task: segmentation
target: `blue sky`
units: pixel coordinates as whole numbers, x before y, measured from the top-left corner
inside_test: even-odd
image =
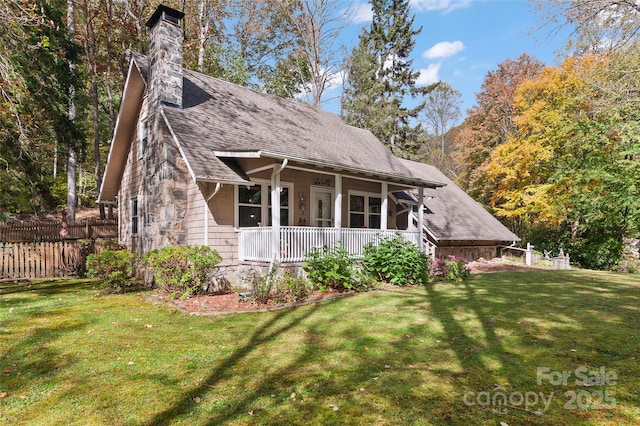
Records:
[[[525,0],[411,0],[411,13],[415,15],[415,27],[423,26],[422,32],[416,37],[416,44],[412,55],[413,69],[422,71],[418,82],[424,85],[443,79],[462,94],[462,119],[466,114],[466,110],[475,105],[475,94],[480,91],[482,82],[488,71],[496,69],[498,64],[507,59],[515,59],[523,53],[534,56],[549,66],[558,62],[556,54],[567,42],[568,28],[552,36],[542,28],[543,18],[534,9],[535,4]],[[354,18],[352,23],[345,29],[341,41],[349,51],[356,45],[362,28],[370,23],[371,11],[368,2],[345,2],[345,7],[350,4]],[[329,101],[322,107],[337,113],[339,108],[337,101]],[[326,93],[326,99],[339,95],[339,89],[335,88]]]

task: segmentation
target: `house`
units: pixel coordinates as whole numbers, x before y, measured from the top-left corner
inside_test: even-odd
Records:
[[[425,191],[437,191],[446,186],[442,178],[434,179],[414,173],[407,163],[395,157],[371,132],[346,125],[335,115],[308,105],[278,98],[182,68],[182,12],[161,5],[146,23],[150,30],[148,56],[134,54],[129,69],[99,197],[99,202],[119,204],[119,241],[126,247],[141,254],[168,245],[205,245],[216,249],[223,258],[221,267],[231,282],[239,282],[245,269],[259,265],[300,263],[312,248],[341,242],[346,249],[356,254],[361,252],[363,245],[397,233],[433,254],[435,239],[428,239],[423,227],[409,226],[409,210],[416,224],[424,222]],[[400,199],[410,193],[415,194],[410,202]]]
[[[506,242],[515,242],[520,241],[519,237],[513,233],[434,166],[407,160],[401,160],[406,167],[416,176],[429,180],[445,183],[446,185],[437,189],[428,188],[424,190],[423,199],[424,206],[423,225],[428,245],[433,247],[435,257],[444,258],[450,255],[460,257],[467,261],[473,261],[480,258],[491,259],[497,255],[498,248]],[[417,216],[411,211],[409,229],[414,229],[418,222]],[[405,195],[405,199],[409,198],[417,203],[417,193],[409,193],[410,197]]]

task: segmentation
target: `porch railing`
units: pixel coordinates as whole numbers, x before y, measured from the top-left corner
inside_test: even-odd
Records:
[[[364,246],[368,243],[377,243],[383,238],[399,235],[406,240],[418,245],[420,236],[417,231],[409,231],[366,229],[311,227],[283,226],[280,230],[280,249],[276,259],[282,263],[292,263],[304,261],[305,257],[313,248],[332,247],[340,241],[345,249],[352,254],[358,256],[362,255]],[[254,227],[250,228],[241,228],[239,236],[239,261],[249,261],[268,262],[274,258],[272,242],[273,232],[271,227]]]

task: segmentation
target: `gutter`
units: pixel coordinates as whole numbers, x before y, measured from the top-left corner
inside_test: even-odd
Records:
[[[374,175],[396,183],[401,183],[410,186],[425,186],[431,188],[445,187],[446,183],[435,182],[412,177],[379,172],[360,168],[347,166],[339,164],[331,163],[286,155],[266,150],[260,150],[258,151],[241,151],[237,152],[221,151],[214,151],[214,155],[218,157],[247,158],[260,158],[264,157],[282,160],[287,160],[294,161],[319,167],[331,168],[345,171],[357,174],[365,174]]]

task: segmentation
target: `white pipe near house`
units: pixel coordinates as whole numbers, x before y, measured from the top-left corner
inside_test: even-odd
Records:
[[[205,199],[204,204],[204,235],[203,246],[209,246],[208,240],[209,230],[209,216],[210,212],[209,205],[210,200],[219,192],[222,187],[222,183],[218,182],[217,181],[216,186],[211,194]]]
[[[421,252],[425,251],[424,250],[423,232],[424,222],[424,188],[419,186],[418,191],[418,220],[419,242],[419,247]]]
[[[272,174],[272,185],[271,198],[272,214],[271,218],[272,228],[272,250],[273,262],[279,260],[280,254],[280,213],[281,215],[280,206],[280,195],[281,189],[280,176],[281,172],[285,169],[288,163],[288,159],[285,158],[280,165],[274,165],[274,170]]]

